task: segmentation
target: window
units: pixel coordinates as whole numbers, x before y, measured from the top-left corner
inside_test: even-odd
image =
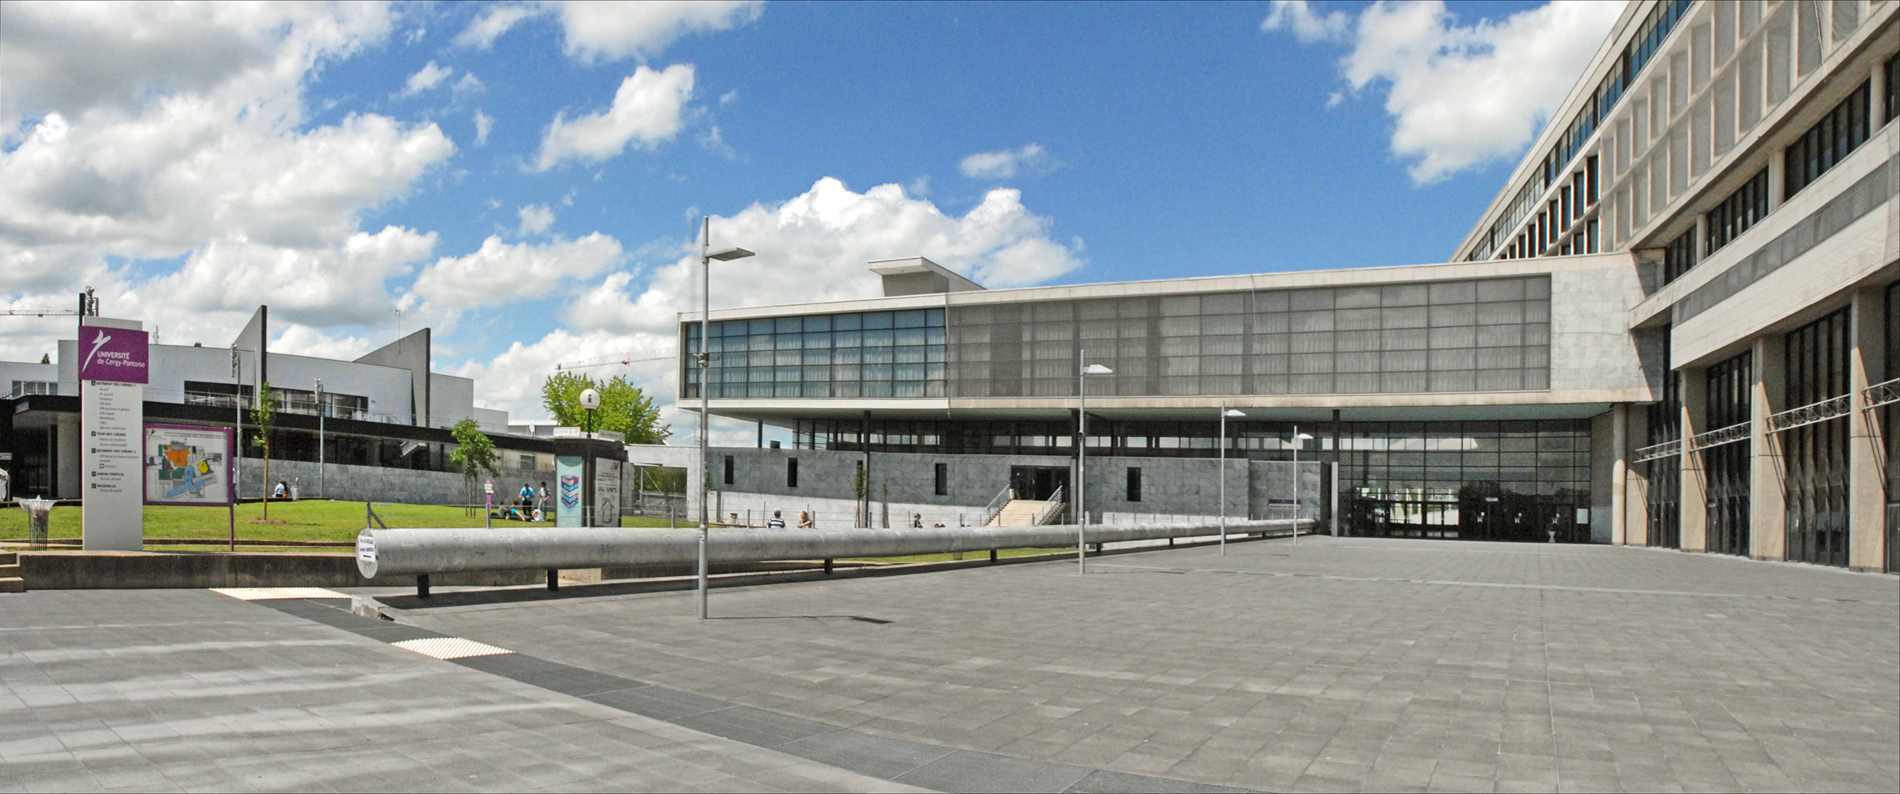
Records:
[[[38,395],[56,395],[58,391],[57,382],[29,381],[14,380],[8,397],[15,397]]]
[[[1694,229],[1690,229],[1669,243],[1664,250],[1664,284],[1672,282],[1694,267],[1697,262],[1696,242],[1694,238]]]
[[[723,480],[724,484],[729,485],[734,484],[734,457],[729,455],[724,457],[724,463]]]
[[[936,463],[934,466],[934,494],[938,496],[946,496],[948,493],[947,470],[947,463]]]
[[[1765,217],[1768,211],[1767,169],[1765,167],[1738,188],[1706,215],[1707,252],[1712,253],[1730,242]]]
[[[1126,471],[1126,494],[1125,501],[1138,504],[1141,500],[1141,467],[1128,467]]]
[[[1587,193],[1586,198],[1589,205],[1595,205],[1599,200],[1598,156],[1592,155],[1586,159],[1586,171]]]
[[[1785,199],[1793,196],[1841,161],[1869,138],[1869,84],[1864,82],[1785,150]]]
[[[533,470],[535,467],[535,457],[531,454],[520,454],[518,457],[518,468],[525,470]]]
[[[798,487],[798,458],[788,458],[786,472],[786,487],[790,488],[794,488]]]

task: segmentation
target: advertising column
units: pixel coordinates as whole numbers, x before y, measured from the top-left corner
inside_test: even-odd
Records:
[[[584,459],[579,456],[561,455],[556,458],[557,489],[556,527],[581,527],[585,525],[583,510],[584,488]]]
[[[593,496],[592,525],[598,527],[618,527],[620,523],[620,491],[624,462],[606,458],[595,458],[594,463],[594,487]]]
[[[142,460],[143,388],[148,381],[148,337],[137,321],[84,317],[77,352],[80,358],[77,374],[81,382],[82,537],[85,550],[140,551],[143,547],[143,494]]]

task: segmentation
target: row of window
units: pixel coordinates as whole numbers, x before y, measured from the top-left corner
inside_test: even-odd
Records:
[[[1765,167],[1739,187],[1706,215],[1705,224],[1708,252],[1713,253],[1766,217],[1769,207],[1768,184],[1768,173]]]

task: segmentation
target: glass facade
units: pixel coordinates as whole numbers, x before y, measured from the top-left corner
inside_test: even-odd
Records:
[[[1782,431],[1780,439],[1786,466],[1786,559],[1838,566],[1848,565],[1848,416],[1839,417]],[[1786,391],[1783,405],[1793,409],[1849,393],[1849,363],[1848,312],[1845,308],[1789,333],[1785,341]]]
[[[1680,548],[1680,518],[1681,460],[1679,455],[1670,455],[1645,462],[1648,489],[1647,498],[1647,527],[1646,544],[1653,547]],[[1647,446],[1677,441],[1681,438],[1681,400],[1679,375],[1673,369],[1670,354],[1670,329],[1665,327],[1662,332],[1663,351],[1661,399],[1649,405],[1647,412]]]
[[[1748,556],[1750,546],[1751,442],[1745,439],[1708,448],[1702,451],[1707,480],[1707,550],[1711,552]],[[1707,400],[1706,413],[1709,431],[1750,421],[1752,380],[1752,352],[1745,352],[1710,367],[1706,373]]]
[[[1706,215],[1707,252],[1714,253],[1767,216],[1768,212],[1768,175],[1766,167],[1758,172]]]
[[[1552,531],[1559,542],[1589,541],[1590,423],[1586,420],[1544,421],[1384,422],[1319,423],[1300,426],[1315,439],[1303,447],[1302,458],[1339,463],[1342,526],[1353,535],[1477,539],[1549,542]],[[795,446],[802,448],[916,453],[1074,456],[1074,425],[1066,421],[914,421],[818,419],[796,422]],[[1119,421],[1096,417],[1090,422],[1089,455],[1214,458],[1220,454],[1218,422]],[[1283,422],[1229,422],[1228,457],[1280,461],[1292,460],[1292,426]],[[1141,475],[1129,469],[1127,489],[1139,498]]]
[[[1080,360],[1107,365],[1115,374],[1090,381],[1091,395],[1118,396],[1467,392],[1549,389],[1550,327],[1550,279],[1539,277],[1295,290],[1276,290],[952,306],[949,311],[950,395],[964,397],[1075,397]]]
[[[945,319],[943,309],[910,310],[832,314],[714,322],[707,349],[712,398],[884,398],[943,397],[945,393]],[[700,350],[698,323],[685,325],[687,356],[683,359],[682,398],[699,397],[699,371],[691,357]]]
[[[1824,174],[1869,138],[1870,130],[1869,105],[1869,83],[1862,83],[1846,98],[1785,150],[1785,198],[1791,197]]]

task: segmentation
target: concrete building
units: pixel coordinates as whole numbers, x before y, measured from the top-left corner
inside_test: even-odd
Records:
[[[1898,3],[1706,2],[1630,2],[1550,124],[1447,263],[1106,284],[991,291],[923,258],[871,263],[885,284],[882,299],[714,311],[703,334],[697,313],[680,315],[682,406],[694,410],[705,387],[714,414],[789,429],[789,448],[716,450],[709,465],[720,508],[814,510],[831,521],[885,521],[883,513],[979,523],[1009,498],[1062,500],[1069,515],[1102,522],[1154,514],[1215,514],[1244,515],[1291,508],[1295,432],[1312,436],[1302,449],[1302,505],[1345,534],[1644,544],[1874,570],[1900,568],[1889,473],[1900,317],[1893,312],[1900,272],[1900,133],[1894,125]],[[1078,435],[1081,390],[1087,389],[1087,441]],[[1219,416],[1238,409],[1222,442]],[[693,355],[707,352],[705,384]],[[1089,364],[1114,373],[1080,377]]]
[[[510,495],[524,483],[553,480],[554,440],[511,430],[506,412],[474,407],[473,380],[430,371],[430,329],[423,329],[352,361],[290,355],[269,350],[268,307],[261,307],[241,335],[228,347],[151,344],[144,408],[146,422],[233,427],[239,402],[254,406],[259,383],[271,384],[278,426],[272,437],[271,484],[263,481],[262,448],[247,429],[240,471],[241,494],[259,499],[276,480],[291,484],[304,496],[448,504],[466,501],[466,484],[449,456],[455,445],[449,429],[463,419],[474,419],[494,440],[500,454],[497,493]],[[46,364],[0,362],[0,467],[10,471],[13,495],[75,499],[81,497],[79,388],[74,339],[60,340],[55,361]]]

